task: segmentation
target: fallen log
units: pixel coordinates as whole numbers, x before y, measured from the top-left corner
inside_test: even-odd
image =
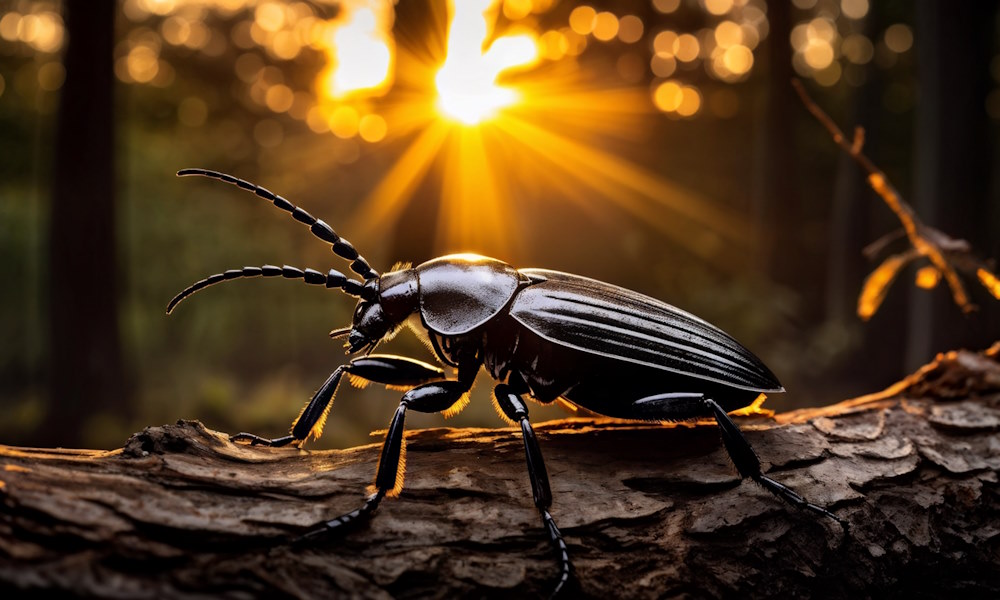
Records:
[[[783,596],[866,597],[890,595],[1000,597],[1000,436],[1000,346],[983,353],[949,352],[885,392],[827,407],[738,420],[772,476],[851,522],[847,535],[833,521],[792,509],[754,484],[740,481],[722,448],[716,426],[710,422],[666,426],[570,418],[536,425],[556,499],[552,513],[564,532],[579,580],[577,594],[589,597],[739,596],[747,598]],[[373,476],[380,444],[333,451],[255,448],[240,445],[192,420],[136,432],[120,450],[104,451],[0,447],[0,591],[129,598],[226,597],[477,597],[546,596],[554,585],[556,563],[532,502],[520,436],[514,429],[433,429],[409,432],[406,488],[399,499],[385,501],[370,525],[345,537],[302,546],[285,543],[306,526],[358,507]]]

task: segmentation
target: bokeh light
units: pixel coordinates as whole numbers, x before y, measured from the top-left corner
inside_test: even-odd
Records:
[[[196,148],[207,161],[234,165],[247,176],[264,175],[272,189],[295,189],[311,176],[347,190],[332,210],[346,230],[382,240],[384,247],[413,234],[408,219],[425,218],[428,252],[460,246],[515,256],[522,241],[483,224],[510,225],[548,209],[521,199],[564,198],[574,217],[613,222],[608,215],[621,213],[672,239],[691,231],[689,220],[714,228],[710,199],[682,192],[690,163],[630,162],[627,149],[691,145],[696,129],[718,127],[738,136],[755,132],[771,81],[775,47],[790,51],[794,72],[833,104],[852,97],[857,87],[877,80],[876,108],[908,118],[917,104],[912,10],[861,0],[797,0],[785,7],[790,23],[780,24],[781,40],[769,39],[776,5],[762,0],[650,0],[639,3],[538,0],[465,0],[428,2],[426,12],[389,0],[121,0],[114,50],[114,74],[124,109],[143,108],[141,131],[132,123],[122,125],[145,162],[135,170],[177,162],[180,149]],[[67,78],[61,55],[69,38],[55,0],[11,0],[0,15],[0,48],[6,61],[0,77],[0,97],[5,105],[27,107],[39,122],[54,118]],[[697,239],[678,242],[711,261],[731,244],[731,234],[712,231]],[[993,90],[977,104],[990,118],[1000,121],[1000,56],[992,64]],[[741,161],[712,157],[705,168],[745,173],[755,165],[745,155]],[[621,247],[637,263],[649,248],[638,234],[623,233]],[[150,136],[163,131],[175,134],[170,144],[148,145]],[[379,170],[378,178],[353,177]]]

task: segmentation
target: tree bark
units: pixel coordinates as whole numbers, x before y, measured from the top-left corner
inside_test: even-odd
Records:
[[[998,472],[1000,468],[1000,342],[984,353],[950,352],[885,392],[818,409],[739,419],[772,476],[851,522],[848,535],[835,522],[793,509],[750,482],[740,482],[721,446],[717,426],[707,422],[667,426],[572,418],[536,426],[556,499],[552,512],[564,532],[584,597],[800,597],[942,596],[956,592],[972,597],[1000,595]],[[138,432],[117,452],[0,447],[0,591],[51,591],[101,597],[484,597],[548,595],[554,583],[556,564],[530,495],[520,436],[514,429],[434,429],[409,432],[408,480],[400,499],[386,501],[370,525],[343,538],[300,547],[283,543],[303,527],[359,507],[377,461],[378,443],[340,451],[254,448],[239,445],[191,420]]]

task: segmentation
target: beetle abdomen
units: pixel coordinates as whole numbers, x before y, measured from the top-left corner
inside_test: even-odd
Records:
[[[511,316],[533,332],[552,343],[592,354],[645,366],[742,390],[762,392],[781,392],[783,388],[774,375],[759,359],[730,336],[702,319],[653,298],[616,286],[595,280],[554,271],[527,269],[520,271],[538,282],[519,291],[510,309]]]

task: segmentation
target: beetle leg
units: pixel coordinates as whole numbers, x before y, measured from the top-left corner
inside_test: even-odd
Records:
[[[834,519],[847,531],[848,522],[823,507],[810,503],[797,493],[786,486],[762,474],[760,460],[740,430],[720,405],[710,398],[703,398],[704,406],[710,410],[720,427],[724,444],[733,462],[742,478],[751,478],[769,491],[788,503],[805,510]]]
[[[560,593],[573,576],[573,569],[570,561],[566,544],[549,511],[552,501],[552,496],[545,464],[534,432],[528,418],[528,410],[526,405],[518,394],[512,393],[508,385],[500,384],[495,387],[494,393],[498,404],[507,418],[520,424],[524,444],[527,467],[532,488],[534,504],[541,514],[543,524],[549,536],[550,542],[556,552],[560,567],[559,580],[552,594],[553,598]]]
[[[234,435],[229,440],[233,442],[248,442],[252,445],[263,445],[275,447],[285,446],[293,442],[302,442],[311,435],[316,439],[320,436],[336,390],[344,373],[356,376],[364,380],[391,386],[412,386],[444,377],[444,372],[435,366],[416,360],[404,357],[385,355],[372,355],[352,359],[348,364],[338,367],[317,391],[292,425],[291,435],[270,439],[244,432]]]
[[[452,380],[445,380],[425,384],[415,387],[404,394],[388,428],[382,450],[374,484],[375,492],[367,498],[362,507],[333,519],[320,523],[295,541],[307,541],[328,533],[341,533],[356,527],[369,519],[385,496],[396,497],[403,487],[405,468],[405,441],[403,436],[406,410],[410,409],[426,413],[442,412],[458,402],[471,388],[471,383]]]

